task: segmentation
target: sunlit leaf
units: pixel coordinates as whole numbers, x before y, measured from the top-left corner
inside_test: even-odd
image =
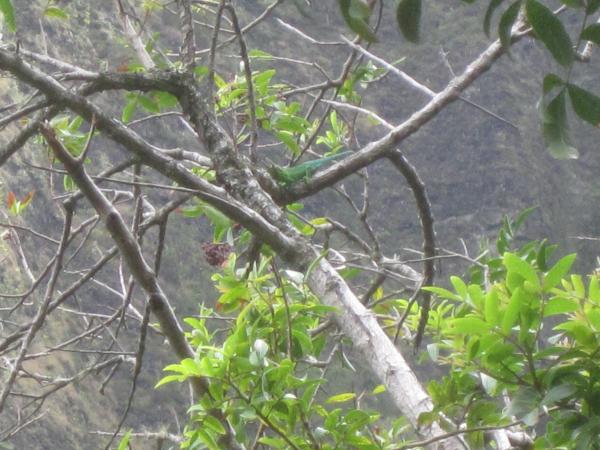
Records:
[[[503,257],[503,262],[509,272],[515,272],[534,285],[538,287],[539,283],[536,271],[533,268],[528,262],[516,255],[512,253],[506,252]]]
[[[563,297],[553,297],[548,301],[544,307],[544,317],[572,312],[579,310],[579,304],[577,300]]]
[[[124,108],[122,113],[122,117],[121,120],[126,123],[130,121],[134,113],[138,103],[138,97],[136,96],[128,101],[128,102]]]
[[[341,394],[336,395],[329,397],[326,401],[326,403],[341,403],[356,399],[356,394],[354,393],[343,393]]]
[[[492,329],[490,325],[481,319],[476,317],[466,317],[464,318],[458,318],[451,321],[450,325],[453,331],[460,334],[464,334],[468,335],[473,334],[483,334],[488,332]]]
[[[501,329],[505,335],[509,335],[513,327],[517,322],[522,304],[525,302],[525,295],[523,290],[519,286],[513,293],[504,314],[501,325]]]
[[[117,450],[125,450],[128,448],[131,436],[131,430],[127,431],[120,441]]]
[[[544,290],[547,291],[556,286],[560,281],[569,271],[576,258],[576,254],[571,254],[564,257],[556,263],[544,277],[543,286]]]
[[[379,384],[381,385],[376,386],[372,391],[372,395],[373,393],[375,395],[380,394],[386,391],[385,385]]]
[[[486,322],[492,325],[497,325],[500,321],[499,311],[500,303],[500,299],[495,288],[493,288],[485,295],[484,313]]]
[[[44,11],[44,15],[47,17],[61,19],[61,20],[65,20],[69,17],[67,12],[60,8],[55,6],[48,6]]]
[[[0,12],[3,16],[8,28],[12,32],[16,32],[16,24],[14,12],[14,9],[12,5],[11,0],[0,0]]]

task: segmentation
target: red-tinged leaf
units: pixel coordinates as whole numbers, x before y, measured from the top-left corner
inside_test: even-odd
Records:
[[[7,198],[7,205],[9,209],[12,208],[16,200],[16,195],[12,191],[8,193]]]
[[[23,208],[27,207],[33,198],[34,194],[34,191],[30,191],[24,198],[21,203],[22,208]]]

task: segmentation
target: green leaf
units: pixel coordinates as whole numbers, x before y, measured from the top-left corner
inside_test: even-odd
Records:
[[[422,6],[421,0],[401,0],[397,6],[396,17],[399,28],[405,38],[409,41],[415,43],[419,42],[419,36]]]
[[[587,314],[588,319],[591,324],[596,331],[600,331],[600,310],[596,308],[590,310]]]
[[[358,34],[360,38],[365,40],[370,43],[376,42],[377,39],[374,33],[370,28],[368,24],[368,19],[370,14],[370,10],[362,0],[338,0],[343,17],[346,23],[351,30]],[[369,15],[366,15],[366,11],[363,6],[364,5],[368,10]]]
[[[16,30],[16,24],[13,6],[12,5],[11,0],[0,0],[0,11],[2,14],[9,30],[14,33]]]
[[[565,96],[565,90],[563,90],[545,107],[543,107],[543,133],[544,139],[549,151],[554,158],[559,159],[577,159],[579,155],[578,151],[569,144],[570,140],[567,122]]]
[[[513,327],[517,322],[520,310],[522,305],[525,301],[525,297],[523,289],[519,287],[515,289],[512,295],[502,320],[501,327],[502,330],[505,335],[509,335]]]
[[[544,317],[555,315],[564,314],[564,313],[577,311],[579,308],[579,304],[575,299],[571,299],[563,297],[554,297],[548,301],[544,308]]]
[[[142,107],[148,111],[152,113],[158,113],[160,112],[160,108],[158,104],[158,103],[148,96],[144,95],[140,95],[138,99],[139,102]]]
[[[205,66],[199,65],[201,66],[197,66],[194,70],[194,75],[199,79],[201,79],[209,73],[209,68],[206,66]],[[215,82],[217,78],[218,77],[215,77]]]
[[[600,284],[597,276],[593,275],[590,280],[588,290],[589,299],[594,302],[600,302]]]
[[[464,318],[458,318],[450,321],[450,325],[452,329],[455,333],[468,335],[475,334],[483,334],[487,333],[491,330],[491,326],[487,323],[481,319],[476,317],[466,317]]]
[[[212,434],[208,430],[204,429],[198,429],[197,431],[198,435],[203,443],[211,450],[219,450],[222,448],[221,447],[217,442]]]
[[[496,325],[500,323],[499,311],[500,299],[496,290],[497,289],[493,288],[486,294],[485,298],[484,313],[486,322],[492,325]]]
[[[162,91],[152,91],[152,97],[157,103],[160,109],[172,108],[176,106],[178,102],[178,98],[168,92]]]
[[[128,448],[130,439],[131,437],[131,430],[129,430],[122,438],[119,443],[118,448],[117,450],[125,450]]]
[[[354,393],[341,393],[343,394],[338,394],[328,398],[325,403],[341,403],[346,402],[352,400],[356,398],[356,394]]]
[[[458,301],[462,300],[461,297],[450,291],[446,289],[440,287],[432,286],[426,286],[428,287],[423,287],[422,290],[428,291],[433,293],[437,295],[442,298],[445,298]]]
[[[225,215],[217,209],[207,203],[201,202],[201,207],[203,212],[209,220],[214,226],[214,234],[215,241],[219,241],[222,236],[226,230],[230,228],[232,224],[231,220]]]
[[[568,88],[569,95],[575,113],[582,119],[596,127],[600,127],[600,97],[597,96],[588,91],[569,83]]]
[[[544,77],[543,84],[543,91],[544,95],[548,94],[551,90],[556,88],[560,88],[564,86],[564,81],[558,76],[552,73],[550,73]]]
[[[64,175],[63,178],[63,186],[65,190],[65,191],[69,192],[70,191],[74,191],[77,187],[73,179],[70,175]]]
[[[518,0],[511,5],[504,13],[501,17],[498,28],[499,32],[499,38],[502,45],[506,51],[510,47],[511,35],[511,31],[514,24],[518,16],[521,4],[521,0]]]
[[[275,134],[279,140],[285,144],[292,152],[295,155],[299,155],[301,150],[297,143],[293,133],[289,131],[276,131]]]
[[[386,386],[381,384],[377,386],[372,390],[372,394],[377,395],[382,393],[386,391]]]
[[[450,280],[454,288],[457,293],[463,300],[467,298],[468,294],[468,290],[466,285],[461,278],[460,278],[456,276],[452,276],[451,275]]]
[[[486,11],[483,24],[483,28],[485,33],[489,38],[490,35],[490,28],[492,16],[495,11],[501,4],[504,0],[491,0]]]
[[[175,381],[180,382],[185,381],[186,377],[182,375],[170,375],[163,377],[154,387],[155,389],[165,384],[167,384]]]
[[[121,117],[122,122],[126,123],[130,121],[134,113],[137,106],[138,101],[138,97],[136,95],[135,97],[129,100],[129,101],[124,108],[122,114],[122,119]]]
[[[520,418],[524,416],[532,411],[537,409],[539,396],[535,389],[528,387],[523,387],[516,393],[514,395],[505,413],[506,416],[514,415]]]
[[[585,6],[585,4],[583,0],[561,0],[561,3],[570,8],[584,8]]]
[[[212,416],[208,415],[204,418],[202,425],[205,426],[214,432],[222,435],[226,434],[226,431],[222,423],[216,418]]]
[[[579,298],[584,298],[585,296],[585,287],[583,283],[581,275],[576,274],[572,274],[571,277],[571,282],[573,286],[573,288],[576,294]]]
[[[562,23],[546,6],[535,0],[527,0],[526,5],[526,12],[528,20],[534,30],[536,35],[545,45],[558,63],[564,66],[570,65],[574,60],[573,44]]]
[[[268,53],[258,49],[253,49],[248,52],[248,56],[251,58],[265,59],[269,60],[274,59],[272,55]]]
[[[590,349],[596,350],[597,346],[595,335],[592,331],[587,325],[580,322],[574,321],[568,321],[560,324],[553,328],[556,330],[565,330],[572,336],[582,345]]]
[[[547,292],[548,291],[560,283],[560,280],[565,277],[571,268],[576,258],[576,254],[575,253],[566,256],[559,260],[548,272],[544,277],[543,285],[543,289]]]
[[[596,23],[591,25],[590,25],[584,29],[581,35],[581,39],[585,40],[590,41],[600,46],[600,23]]]
[[[539,281],[536,272],[527,261],[512,253],[506,252],[503,257],[503,262],[505,266],[509,272],[514,272],[518,274],[531,283],[535,286],[539,286]]]
[[[47,17],[60,19],[65,20],[69,17],[67,12],[62,9],[55,6],[49,6],[44,10],[44,15]]]
[[[550,406],[557,402],[569,397],[575,393],[577,389],[574,385],[570,384],[561,384],[554,387],[548,391],[542,400],[542,405]]]
[[[263,436],[258,441],[259,443],[278,449],[286,449],[288,448],[288,444],[282,439]]]
[[[591,14],[595,13],[600,7],[600,0],[588,0],[588,4],[586,12],[588,15]]]

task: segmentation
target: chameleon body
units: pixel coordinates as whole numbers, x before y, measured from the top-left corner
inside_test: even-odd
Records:
[[[304,179],[306,181],[316,172],[320,169],[326,166],[346,157],[353,153],[352,151],[344,151],[344,152],[314,160],[309,161],[287,168],[275,166],[270,167],[268,170],[271,176],[277,181],[285,186],[290,185]]]

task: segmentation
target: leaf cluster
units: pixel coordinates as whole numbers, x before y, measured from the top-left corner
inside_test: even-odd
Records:
[[[457,276],[450,277],[452,290],[436,287],[426,288],[440,299],[428,325],[437,337],[428,347],[428,354],[437,362],[450,365],[453,369],[443,380],[430,382],[428,390],[436,404],[435,410],[421,418],[425,423],[438,418],[442,413],[470,427],[505,426],[517,420],[529,428],[542,423],[546,431],[535,440],[535,448],[597,448],[596,438],[600,423],[598,400],[600,396],[598,353],[600,349],[600,281],[596,275],[585,277],[568,274],[575,260],[575,254],[566,255],[551,266],[545,265],[550,248],[543,243],[534,242],[525,246],[518,252],[505,251],[499,259],[500,264],[493,276],[493,283],[466,282]],[[484,435],[482,431],[467,435],[474,448],[483,448]]]
[[[270,258],[266,258],[244,279],[244,270],[236,268],[236,256],[232,255],[222,273],[214,274],[213,279],[220,294],[216,309],[222,313],[235,313],[235,317],[221,315],[210,309],[202,308],[198,316],[185,319],[191,330],[186,334],[198,356],[165,367],[167,374],[156,387],[172,382],[182,382],[192,377],[203,377],[211,381],[208,393],[189,409],[190,420],[184,433],[185,441],[181,448],[202,448],[219,449],[219,438],[225,434],[224,426],[209,413],[217,408],[231,423],[240,442],[256,441],[265,448],[288,449],[332,449],[353,448],[369,450],[392,448],[396,432],[405,431],[402,419],[392,427],[375,426],[380,422],[380,414],[361,408],[361,401],[384,392],[383,385],[359,395],[352,392],[333,393],[336,384],[329,383],[319,359],[324,357],[331,359],[337,347],[331,348],[324,334],[313,332],[326,321],[333,308],[322,305],[306,288],[303,274],[287,270],[275,276]],[[220,323],[216,329],[210,325],[216,320]]]

